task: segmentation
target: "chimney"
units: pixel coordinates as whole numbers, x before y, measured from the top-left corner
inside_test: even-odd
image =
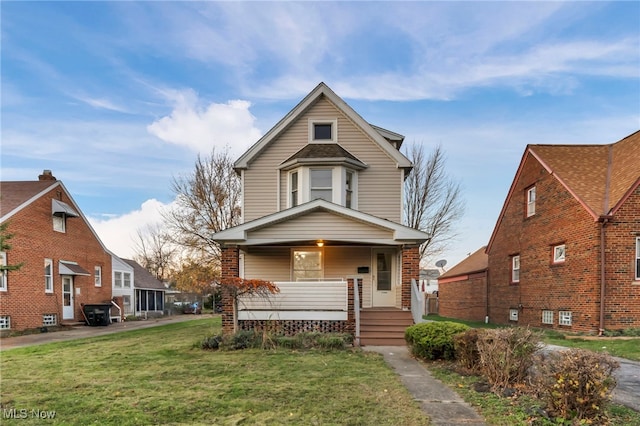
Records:
[[[45,169],[42,174],[38,176],[39,181],[56,181],[57,179],[52,175],[52,171],[50,170]]]

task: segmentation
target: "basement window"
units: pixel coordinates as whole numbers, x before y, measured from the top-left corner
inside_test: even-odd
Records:
[[[55,314],[43,314],[43,326],[53,326],[57,325],[57,315]]]
[[[0,330],[3,330],[10,329],[10,316],[0,316]]]
[[[571,326],[572,324],[572,312],[570,311],[559,311],[558,314],[558,324],[560,325],[567,326]]]
[[[543,310],[542,313],[542,324],[548,324],[552,325],[554,322],[554,314],[552,310]]]
[[[518,321],[519,312],[518,309],[510,309],[509,312],[509,320],[512,321]]]

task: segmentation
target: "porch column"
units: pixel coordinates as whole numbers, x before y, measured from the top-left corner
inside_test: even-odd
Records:
[[[223,280],[231,278],[235,278],[239,276],[239,248],[223,246],[221,249],[221,279]],[[225,287],[222,287],[221,297],[222,307],[222,333],[225,335],[232,334],[234,327],[233,315],[234,303],[233,297],[229,290]]]
[[[419,246],[404,246],[402,250],[402,310],[411,310],[411,280],[413,277],[418,283],[419,279],[420,260],[419,253]]]

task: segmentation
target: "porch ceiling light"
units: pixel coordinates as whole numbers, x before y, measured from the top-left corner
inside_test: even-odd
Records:
[[[318,247],[323,247],[324,243],[323,240],[318,240],[316,243]]]

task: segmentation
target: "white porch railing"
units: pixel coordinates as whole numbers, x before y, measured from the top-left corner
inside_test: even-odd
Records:
[[[348,302],[348,292],[347,281],[309,281],[287,282],[274,282],[281,292],[264,296],[241,296],[238,301],[238,320],[347,320]]]
[[[426,321],[423,319],[424,307],[424,297],[418,288],[418,286],[415,279],[411,278],[411,285],[412,289],[411,294],[411,310],[413,318],[414,323],[416,324]]]

